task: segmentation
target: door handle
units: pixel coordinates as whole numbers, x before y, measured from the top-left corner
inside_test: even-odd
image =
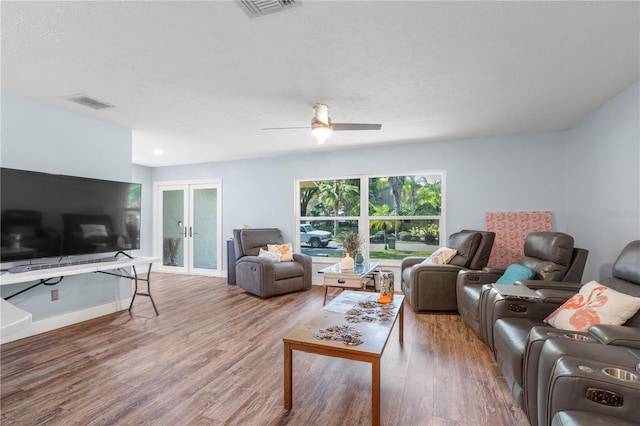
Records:
[[[185,225],[184,230],[184,236],[186,239],[187,235],[187,228]]]
[[[189,230],[189,237],[193,237],[192,227],[190,225]]]

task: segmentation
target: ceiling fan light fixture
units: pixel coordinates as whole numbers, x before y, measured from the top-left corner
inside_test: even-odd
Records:
[[[318,144],[324,144],[333,131],[346,131],[369,130],[381,130],[381,124],[347,123],[332,123],[332,122],[328,115],[328,108],[325,104],[316,103],[314,107],[315,111],[315,115],[311,120],[311,130],[312,134],[316,139]],[[262,130],[276,130],[309,128],[308,126],[306,127],[280,127],[262,128]]]
[[[325,143],[327,138],[332,132],[331,126],[329,120],[329,124],[324,123],[319,121],[314,117],[311,124],[312,132],[311,130],[313,136],[316,137],[317,143],[320,145]]]
[[[313,118],[311,123],[312,133],[316,138],[318,144],[320,145],[325,143],[327,137],[332,133],[331,121],[328,115],[328,108],[325,104],[316,103],[314,107],[315,111],[315,117]]]

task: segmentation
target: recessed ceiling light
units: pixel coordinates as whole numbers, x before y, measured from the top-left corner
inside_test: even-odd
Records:
[[[157,149],[156,149],[152,152],[156,155],[162,155],[164,154],[164,150],[159,148]]]

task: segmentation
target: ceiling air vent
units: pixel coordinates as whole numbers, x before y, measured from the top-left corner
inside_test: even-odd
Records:
[[[66,97],[67,100],[71,101],[96,110],[100,110],[114,107],[114,105],[109,104],[92,97],[82,94],[74,95]]]
[[[239,0],[250,17],[256,17],[284,10],[292,7],[300,3],[293,0]]]

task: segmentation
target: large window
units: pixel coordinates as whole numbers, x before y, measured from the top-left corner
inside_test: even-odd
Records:
[[[374,259],[400,260],[409,255],[428,255],[437,248],[444,233],[443,212],[443,172],[432,172],[403,175],[369,176],[297,181],[299,234],[301,251],[315,257],[344,257],[341,241],[346,232],[357,232],[363,242],[362,251],[365,258]]]

